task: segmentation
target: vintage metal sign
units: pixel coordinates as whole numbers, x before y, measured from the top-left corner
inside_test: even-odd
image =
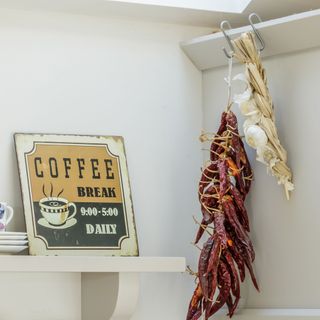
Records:
[[[138,248],[127,166],[123,141],[122,137],[108,136],[53,135],[45,134],[23,134],[17,133],[15,137],[15,141],[19,167],[30,252],[33,255],[113,255],[134,256],[138,255]]]

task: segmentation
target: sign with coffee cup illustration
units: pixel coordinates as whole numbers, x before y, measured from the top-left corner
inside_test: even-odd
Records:
[[[105,255],[138,256],[138,246],[127,166],[124,147],[123,138],[114,136],[93,136],[38,134],[30,134],[16,133],[15,140],[23,198],[27,230],[31,255]]]

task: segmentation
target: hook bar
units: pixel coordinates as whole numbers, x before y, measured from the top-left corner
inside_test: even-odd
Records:
[[[232,42],[231,39],[226,32],[225,25],[227,25],[228,29],[228,30],[232,29],[231,24],[227,20],[221,21],[220,28],[224,35],[225,39],[226,39],[231,50],[229,53],[224,46],[222,49],[225,54],[227,58],[231,59],[233,57],[234,53],[235,50]]]
[[[259,15],[255,13],[251,13],[249,16],[249,21],[252,28],[254,32],[260,43],[260,45],[259,52],[263,51],[265,47],[265,43],[260,33],[256,27],[255,26],[253,20],[255,18],[257,19],[259,23],[263,21],[262,20]]]

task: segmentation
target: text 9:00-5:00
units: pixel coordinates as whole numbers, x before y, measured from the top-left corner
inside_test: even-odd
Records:
[[[118,209],[116,208],[106,208],[104,207],[99,210],[95,207],[91,207],[85,208],[86,207],[81,207],[80,210],[82,216],[99,216],[97,215],[106,216],[118,216]]]

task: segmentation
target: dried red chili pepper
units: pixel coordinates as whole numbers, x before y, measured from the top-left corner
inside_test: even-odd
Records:
[[[229,317],[231,318],[233,314],[233,311],[235,303],[233,302],[232,295],[230,294],[227,299],[226,302],[228,309],[229,313],[228,314]]]
[[[233,246],[229,247],[229,250],[233,258],[237,265],[239,272],[241,281],[243,282],[245,278],[245,264],[242,257],[237,248],[234,244]]]
[[[199,282],[203,295],[206,299],[208,299],[209,293],[209,288],[210,284],[208,278],[208,272],[207,272],[210,255],[211,250],[214,243],[214,241],[213,237],[210,237],[205,243],[202,250],[199,258],[198,271]]]
[[[253,178],[253,174],[251,166],[242,140],[240,139],[239,138],[241,146],[240,154],[241,164],[243,169],[242,172],[245,184],[245,192],[243,195],[245,200],[247,194],[249,193],[251,185],[251,182]]]
[[[246,232],[240,223],[237,217],[237,215],[234,207],[231,202],[233,201],[228,199],[226,201],[225,198],[222,202],[222,207],[223,205],[224,212],[230,224],[234,230],[238,238],[250,251],[251,252],[252,245],[250,240],[247,235]]]
[[[225,261],[228,267],[233,280],[232,283],[232,291],[235,297],[236,296],[240,295],[240,283],[238,273],[235,265],[232,256],[228,250],[225,250],[224,253],[223,257],[225,258]]]
[[[223,248],[227,248],[228,244],[228,240],[224,224],[225,224],[225,216],[223,213],[219,212],[218,212],[214,214],[214,223],[215,231],[221,243],[221,245]]]
[[[197,319],[201,316],[201,305],[203,297],[202,291],[200,285],[201,284],[198,284],[195,290],[189,305],[187,317],[186,319],[188,320],[192,320]],[[194,316],[198,313],[199,314],[198,318],[197,318]]]
[[[254,273],[252,266],[252,259],[245,248],[240,244],[239,243],[238,247],[240,255],[243,257],[243,260],[246,266],[249,271],[252,281],[254,285],[257,290],[258,291],[259,291],[259,287],[255,276]]]
[[[217,141],[218,140],[216,139],[221,137],[223,132],[225,132],[227,123],[227,113],[225,112],[223,112],[221,116],[220,126],[216,134],[215,134],[213,142]],[[216,152],[218,148],[218,144],[217,143],[213,143],[211,144],[210,153],[210,157],[211,161],[215,161],[217,159]]]
[[[241,156],[240,152],[241,148],[240,137],[238,130],[238,125],[236,116],[232,113],[228,113],[227,118],[226,116],[227,125],[228,129],[232,132],[231,145],[232,149],[233,149],[236,161],[235,161],[238,167],[241,167],[240,162],[240,156]]]
[[[218,164],[219,178],[220,184],[219,189],[219,193],[220,197],[223,197],[227,192],[230,185],[230,182],[228,178],[228,167],[227,163],[225,159],[221,159]]]
[[[218,282],[217,281],[218,273],[218,269],[221,251],[221,243],[219,238],[218,237],[215,241],[213,250],[212,251],[209,258],[207,272],[211,273],[212,277],[211,282],[211,291],[209,296],[209,300],[212,300],[216,290]]]
[[[232,292],[235,297],[231,310],[229,308],[229,316],[231,317],[236,309],[240,299],[240,281],[238,273],[232,256],[228,250],[224,251],[224,256],[232,278]]]
[[[239,191],[236,187],[232,185],[230,190],[234,201],[237,206],[238,210],[239,209],[238,213],[239,212],[242,218],[244,223],[243,224],[245,228],[249,233],[250,231],[249,220],[246,208],[245,209],[244,201]]]
[[[203,235],[205,231],[207,226],[211,223],[212,223],[214,217],[213,215],[209,217],[211,218],[207,220],[204,218],[203,218],[200,226],[199,227],[194,243],[197,244]]]
[[[213,162],[210,165],[203,169],[201,177],[199,184],[199,194],[201,194],[203,193],[205,188],[211,183],[215,176],[215,171],[217,171],[217,164]]]
[[[232,176],[236,179],[236,183],[237,189],[238,187],[242,194],[245,194],[246,192],[244,180],[242,170],[242,168],[239,168],[231,158],[227,158],[227,162],[230,169],[230,172]]]
[[[232,154],[235,162],[238,168],[242,168],[242,179],[238,181],[239,189],[245,198],[250,189],[251,184],[251,180],[253,176],[249,160],[245,151],[244,145],[240,137],[237,126],[237,120],[235,115],[232,113],[227,116],[227,126],[229,130],[233,133],[231,143],[231,149],[233,152]]]
[[[196,290],[191,300],[188,311],[187,320],[198,320],[204,312],[206,320],[215,313],[226,303],[231,318],[234,313],[240,300],[240,283],[244,281],[246,273],[244,269],[248,269],[254,285],[258,290],[258,285],[253,270],[252,263],[255,257],[253,246],[248,234],[249,230],[249,220],[244,201],[250,189],[252,177],[251,167],[238,131],[236,116],[230,111],[222,114],[220,127],[213,140],[210,150],[211,163],[203,169],[199,186],[199,200],[201,205],[202,219],[195,241],[197,244],[204,235],[206,230],[209,234],[214,231],[204,243],[199,260],[197,277],[199,282]],[[213,228],[208,226],[213,222]]]
[[[229,272],[225,264],[221,261],[220,260],[219,266],[219,270],[218,274],[220,290],[219,288],[219,294],[216,300],[210,309],[210,310],[206,316],[206,317],[210,317],[218,311],[226,302],[230,293],[231,287],[231,277]]]

